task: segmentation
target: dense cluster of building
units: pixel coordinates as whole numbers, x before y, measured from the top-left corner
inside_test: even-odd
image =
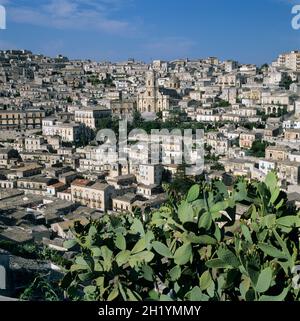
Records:
[[[146,120],[157,120],[163,123],[200,124],[207,129],[204,136],[206,157],[205,170],[209,178],[218,177],[233,183],[237,176],[244,176],[249,179],[263,180],[269,171],[276,170],[282,189],[288,193],[289,200],[298,206],[300,198],[300,52],[296,51],[280,55],[275,62],[258,67],[252,64],[241,64],[233,60],[221,61],[214,57],[195,60],[154,61],[148,64],[131,59],[118,63],[71,60],[62,56],[51,58],[26,51],[0,51],[0,242],[4,240],[18,244],[33,242],[64,252],[63,241],[72,237],[72,228],[75,221],[88,222],[90,217],[97,218],[104,214],[153,210],[165,202],[166,196],[161,186],[165,173],[170,181],[180,167],[173,162],[180,152],[173,140],[164,144],[164,151],[170,159],[169,163],[151,164],[143,145],[128,145],[127,150],[130,160],[120,163],[107,157],[95,139],[95,133],[111,120],[123,120],[132,121],[136,112]],[[7,254],[0,252],[0,276],[3,266],[9,266]],[[0,293],[9,294],[6,278],[0,278]],[[258,142],[260,146],[259,154],[254,147]]]

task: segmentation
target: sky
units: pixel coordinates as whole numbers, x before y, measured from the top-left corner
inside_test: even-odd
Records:
[[[244,63],[252,63],[261,64],[273,61],[279,53],[300,48],[300,30],[294,30],[291,26],[292,15],[291,11],[294,4],[300,4],[300,0],[25,0],[0,0],[0,4],[5,6],[7,14],[7,30],[0,30],[0,49],[27,49],[36,53],[54,56],[61,54],[73,59],[90,59],[98,61],[122,61],[132,58],[148,62],[154,59],[170,60],[180,58],[188,58],[192,59],[215,56],[222,60],[234,59]]]

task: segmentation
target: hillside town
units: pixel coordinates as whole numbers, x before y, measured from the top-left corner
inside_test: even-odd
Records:
[[[75,223],[87,224],[91,219],[95,220],[105,213],[120,214],[127,212],[149,212],[165,203],[168,197],[165,186],[181,175],[185,162],[175,162],[182,157],[182,152],[175,140],[162,141],[163,156],[169,161],[149,162],[150,155],[143,139],[139,136],[139,144],[128,143],[126,150],[128,157],[121,162],[104,151],[102,142],[98,140],[98,131],[107,129],[118,130],[120,121],[128,123],[128,128],[140,128],[150,135],[150,130],[204,129],[204,164],[203,173],[206,180],[221,179],[230,190],[236,179],[241,176],[248,180],[264,180],[269,171],[276,171],[281,189],[287,193],[288,201],[300,209],[300,51],[293,51],[274,57],[274,61],[260,66],[245,64],[232,60],[222,61],[215,57],[194,60],[182,59],[171,61],[155,60],[148,64],[131,58],[123,62],[96,62],[88,60],[70,60],[62,55],[53,58],[23,50],[0,51],[0,296],[16,297],[28,284],[26,280],[38,272],[47,272],[50,278],[55,278],[61,273],[57,262],[51,259],[54,253],[67,260],[72,253],[65,248],[64,242],[73,238],[73,228]],[[25,258],[12,249],[30,246],[47,249],[53,254],[42,259]],[[195,151],[191,157],[196,163],[198,155]],[[189,175],[189,179],[197,179]]]

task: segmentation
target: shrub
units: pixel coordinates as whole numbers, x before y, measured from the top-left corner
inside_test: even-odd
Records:
[[[249,183],[242,179],[238,181],[231,194],[223,183],[219,181],[192,186],[186,196],[176,204],[167,204],[151,214],[144,214],[139,217],[130,214],[120,215],[106,215],[97,222],[91,222],[86,228],[78,223],[75,227],[76,239],[65,243],[70,248],[78,243],[82,251],[76,257],[71,267],[60,284],[71,300],[149,300],[254,301],[299,301],[299,291],[293,287],[293,268],[299,261],[299,238],[300,216],[296,210],[288,205],[286,195],[280,191],[275,173],[270,173],[264,182],[253,182]],[[245,205],[248,210],[237,220],[237,207],[240,203]]]

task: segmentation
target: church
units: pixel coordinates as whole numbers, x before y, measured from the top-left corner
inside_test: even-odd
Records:
[[[151,70],[146,73],[146,88],[144,92],[139,94],[137,98],[137,104],[138,110],[142,113],[156,113],[161,112],[164,110],[169,110],[172,106],[176,106],[180,100],[180,96],[175,89],[171,89],[157,86],[157,82],[156,75],[155,71]]]

